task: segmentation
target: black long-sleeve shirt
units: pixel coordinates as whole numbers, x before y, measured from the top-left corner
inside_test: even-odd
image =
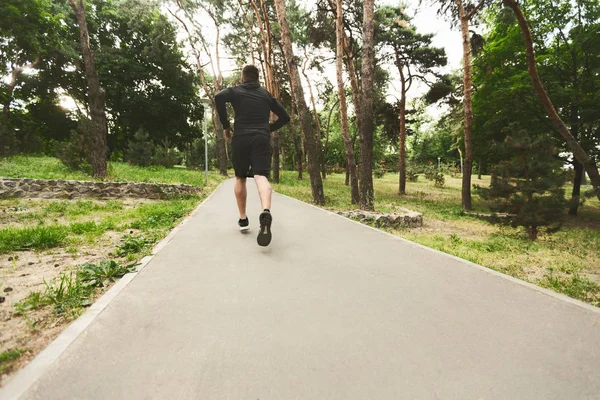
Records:
[[[229,128],[230,124],[226,108],[226,102],[231,103],[235,112],[234,134],[239,135],[258,132],[268,135],[272,132],[278,130],[290,121],[290,117],[284,108],[267,90],[263,88],[256,82],[251,82],[222,90],[215,97],[216,108],[222,125],[225,129]],[[270,124],[269,122],[270,110],[279,117],[274,123]]]

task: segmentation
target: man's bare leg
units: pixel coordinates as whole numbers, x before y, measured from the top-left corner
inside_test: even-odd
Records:
[[[265,176],[259,175],[255,175],[254,177],[256,185],[258,190],[262,208],[263,210],[267,209],[270,210],[271,206],[272,188],[268,180]]]
[[[242,178],[236,177],[236,180],[234,190],[239,212],[240,218],[242,220],[247,218],[246,211],[247,193],[246,182],[246,178]]]

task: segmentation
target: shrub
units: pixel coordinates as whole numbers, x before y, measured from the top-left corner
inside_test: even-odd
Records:
[[[72,170],[76,170],[91,171],[91,166],[89,160],[89,151],[90,135],[91,121],[84,119],[78,123],[78,127],[70,132],[70,140],[66,142],[55,142],[55,153],[57,158],[68,168]]]
[[[132,164],[140,166],[148,166],[152,164],[155,146],[149,137],[148,133],[142,129],[140,129],[134,134],[133,138],[129,140],[127,149],[125,153],[126,162],[127,161]]]

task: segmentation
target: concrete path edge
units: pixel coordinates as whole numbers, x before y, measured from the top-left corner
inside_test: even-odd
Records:
[[[159,251],[171,241],[184,224],[194,217],[201,208],[223,184],[221,183],[180,223],[163,239],[153,247],[150,255],[141,259],[135,272],[126,274],[105,293],[82,315],[73,322],[55,339],[8,382],[0,391],[0,400],[10,400],[17,399],[27,391],[39,377],[43,375],[47,370],[80,335],[106,308],[129,283],[142,271]]]

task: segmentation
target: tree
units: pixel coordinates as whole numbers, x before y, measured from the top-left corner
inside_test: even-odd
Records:
[[[224,4],[221,0],[210,1],[188,0],[174,0],[179,10],[185,15],[182,17],[170,10],[169,11],[172,16],[177,19],[184,29],[187,35],[188,42],[192,49],[196,61],[196,65],[202,86],[206,95],[211,99],[212,113],[212,120],[217,147],[217,161],[221,175],[227,176],[227,152],[223,129],[217,116],[214,100],[214,95],[220,91],[223,87],[223,77],[221,72],[220,63],[219,47],[220,43],[220,26],[222,22],[221,17],[224,11]],[[204,11],[214,23],[216,32],[215,47],[215,57],[213,57],[201,26],[196,22],[199,18],[200,10]],[[204,65],[202,61],[202,54],[199,48],[201,46],[204,51],[204,54],[208,57],[212,72],[212,80],[208,79],[204,71]],[[191,24],[193,31],[189,28],[188,24]]]
[[[515,0],[503,0],[504,4],[511,8],[515,14],[525,42],[528,71],[534,88],[550,120],[566,143],[569,149],[573,152],[574,156],[583,166],[589,177],[597,197],[600,201],[600,174],[595,161],[588,155],[568,129],[556,110],[541,81],[537,68],[533,46],[533,41],[529,25],[520,7]]]
[[[512,155],[509,160],[503,161],[495,168],[494,178],[489,188],[477,188],[479,194],[484,198],[492,201],[491,209],[496,212],[509,213],[506,217],[500,218],[499,222],[508,223],[515,227],[522,226],[526,228],[530,240],[536,240],[541,228],[545,227],[548,233],[558,230],[565,216],[564,212],[567,204],[563,187],[566,179],[565,173],[562,169],[562,162],[556,158],[557,149],[548,137],[540,136],[531,136],[527,130],[521,129],[516,122],[509,127],[511,132],[508,136],[504,145],[510,148],[507,152]]]
[[[451,12],[452,15],[457,17],[460,24],[463,52],[463,86],[464,94],[463,98],[464,110],[464,138],[465,150],[463,166],[462,189],[462,206],[464,210],[472,210],[471,183],[473,156],[472,121],[473,119],[472,102],[472,76],[471,53],[470,22],[475,15],[485,5],[485,0],[481,0],[477,5],[470,3],[469,0],[439,0],[441,6],[440,13]]]
[[[80,33],[80,45],[83,58],[88,89],[88,101],[90,109],[91,123],[90,148],[90,159],[92,166],[93,176],[101,178],[106,177],[107,171],[107,124],[105,110],[104,111],[106,93],[100,84],[94,63],[94,57],[90,47],[90,43],[83,0],[68,0],[73,9]]]
[[[340,119],[346,154],[347,169],[349,172],[351,184],[351,200],[352,204],[358,204],[360,200],[359,195],[358,180],[354,155],[354,146],[350,138],[347,112],[346,95],[343,79],[343,41],[344,37],[343,24],[343,13],[342,0],[336,0],[336,8],[337,12],[336,25],[336,36],[337,40],[336,53],[336,67],[340,114]]]
[[[373,133],[374,129],[373,116],[373,89],[374,51],[374,0],[365,0],[363,8],[362,64],[361,69],[362,85],[357,115],[360,120],[360,206],[361,210],[374,210],[374,199],[373,178],[372,174],[373,166]]]
[[[309,172],[310,176],[313,201],[318,205],[324,205],[325,201],[323,189],[323,185],[319,167],[317,146],[315,138],[315,127],[306,103],[296,60],[293,51],[290,29],[286,16],[285,0],[275,0],[275,5],[281,32],[283,49],[287,66],[290,73],[290,78],[293,89],[295,101],[305,139],[305,144],[308,155]]]
[[[23,82],[25,72],[34,69],[39,69],[43,62],[47,63],[53,50],[59,46],[62,30],[57,17],[53,12],[53,4],[48,0],[5,0],[0,5],[0,56],[0,75],[10,75],[9,81],[4,84],[0,80],[0,102],[2,106],[2,115],[0,121],[0,157],[15,152],[17,148],[17,139],[14,135],[15,121],[10,122],[11,106],[15,96],[15,92]],[[6,67],[10,67],[7,71]]]
[[[434,84],[430,80],[435,68],[445,66],[447,62],[444,49],[431,46],[432,34],[419,34],[414,27],[410,25],[410,19],[400,7],[384,7],[378,10],[378,42],[384,45],[384,50],[390,49],[387,59],[391,58],[398,70],[400,76],[401,96],[398,104],[399,114],[399,135],[400,139],[399,152],[399,194],[406,194],[406,139],[407,135],[406,122],[406,97],[414,82],[418,80],[428,85]]]

